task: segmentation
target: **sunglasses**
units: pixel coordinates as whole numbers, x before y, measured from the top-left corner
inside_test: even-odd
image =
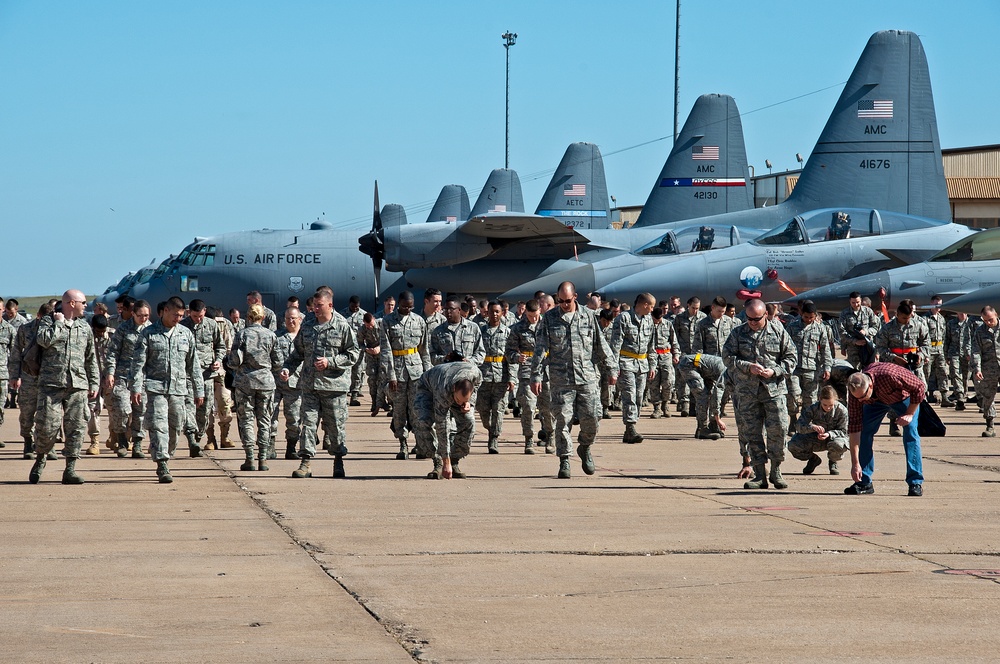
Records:
[[[747,320],[750,321],[754,322],[758,322],[764,319],[766,316],[757,317],[753,317],[747,316]]]
[[[568,304],[574,301],[574,298],[570,298],[568,299],[557,299],[555,300],[557,304]]]

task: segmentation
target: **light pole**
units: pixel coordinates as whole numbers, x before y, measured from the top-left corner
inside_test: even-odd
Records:
[[[505,169],[509,169],[509,92],[510,88],[509,81],[509,49],[516,43],[517,33],[511,33],[509,30],[500,36],[504,39],[504,46],[506,54],[506,97],[505,142]]]

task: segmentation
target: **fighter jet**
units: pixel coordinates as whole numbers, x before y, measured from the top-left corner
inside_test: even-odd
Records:
[[[534,278],[578,266],[580,262],[621,255],[662,238],[663,229],[681,220],[752,208],[748,185],[748,168],[739,113],[731,96],[712,94],[698,98],[650,194],[639,221],[648,226],[654,219],[667,226],[623,233],[609,228],[609,206],[603,163],[598,147],[590,143],[577,143],[569,146],[533,216],[505,213],[477,214],[476,209],[466,224],[408,227],[376,240],[375,229],[361,240],[365,252],[383,247],[388,269],[405,271],[408,283],[418,287],[435,286],[450,291],[496,293]]]
[[[405,287],[399,275],[375,268],[369,258],[357,250],[357,231],[333,230],[327,222],[314,222],[308,229],[280,230],[265,229],[229,233],[197,239],[168,264],[163,265],[147,283],[134,286],[130,295],[155,303],[176,294],[186,301],[198,298],[221,308],[246,308],[246,292],[260,290],[265,306],[282,312],[290,295],[309,296],[320,285],[331,285],[341,305],[351,295],[358,295],[364,304],[376,309],[379,292],[396,293]],[[429,216],[430,220],[465,218],[470,212],[468,195],[463,186],[449,185],[443,188]],[[401,205],[387,205],[380,208],[376,183],[373,216],[377,223],[390,228],[406,224],[406,216]]]
[[[832,284],[804,292],[800,296],[814,300],[821,311],[838,312],[845,308],[849,294],[854,291],[872,297],[873,307],[877,309],[884,303],[890,311],[901,299],[913,299],[917,305],[927,305],[933,295],[942,296],[945,309],[978,314],[984,304],[1000,304],[997,285],[1000,281],[1000,228],[977,232],[969,229],[970,235],[927,257],[907,255],[907,259],[927,258],[925,262],[916,263]],[[929,242],[924,247],[935,246]]]
[[[748,243],[722,250],[691,254],[680,260],[614,282],[600,291],[608,297],[629,298],[646,291],[660,296],[679,295],[683,298],[697,296],[704,301],[721,294],[728,299],[758,297],[771,301],[803,297],[802,291],[902,264],[899,256],[929,255],[932,247],[945,245],[975,232],[966,226],[928,218],[870,209],[826,208],[797,216]]]

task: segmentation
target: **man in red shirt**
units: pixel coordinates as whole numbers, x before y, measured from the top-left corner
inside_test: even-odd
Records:
[[[921,496],[923,479],[920,440],[917,426],[919,407],[925,396],[925,386],[918,377],[904,367],[889,363],[876,363],[848,377],[848,388],[851,398],[848,405],[849,419],[848,429],[852,464],[851,473],[855,483],[845,489],[845,494],[873,494],[872,474],[874,470],[873,439],[887,413],[892,410],[898,415],[897,422],[903,431],[903,440],[907,469],[908,496]]]

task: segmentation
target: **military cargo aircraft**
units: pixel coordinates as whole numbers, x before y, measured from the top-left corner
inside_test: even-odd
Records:
[[[879,309],[883,303],[891,310],[901,299],[912,299],[918,305],[927,305],[933,295],[941,295],[945,309],[978,314],[984,304],[999,305],[997,284],[1000,284],[1000,228],[977,232],[957,241],[920,262],[835,283],[804,292],[801,296],[814,300],[821,311],[838,312],[845,308],[849,293],[856,291],[862,295],[872,297],[873,307]],[[907,258],[922,258],[911,255]]]
[[[695,295],[705,302],[719,294],[728,299],[758,297],[771,301],[803,297],[802,292],[820,286],[899,265],[915,256],[932,254],[934,249],[970,235],[975,232],[962,224],[872,209],[826,208],[799,215],[747,243],[725,249],[690,254],[674,262],[641,272],[612,283],[600,291],[608,297],[631,298],[643,291],[662,297],[678,295],[685,299]]]
[[[926,58],[918,36],[905,31],[882,31],[871,36],[790,196],[778,205],[705,217],[698,223],[714,230],[717,238],[735,237],[731,229],[757,228],[763,231],[816,210],[839,207],[897,212],[934,219],[948,219],[950,214]],[[419,286],[437,284],[441,289],[486,292],[536,272],[536,277],[506,291],[507,297],[525,297],[537,290],[553,291],[559,282],[568,279],[578,284],[578,290],[606,290],[613,279],[677,259],[650,252],[651,247],[667,243],[666,230],[676,230],[680,223],[656,224],[659,207],[651,202],[665,181],[685,183],[684,177],[664,177],[675,166],[670,160],[684,154],[687,164],[704,164],[715,150],[688,148],[695,135],[682,133],[646,205],[652,210],[625,232],[559,228],[540,240],[538,228],[528,240],[490,232],[489,221],[470,220],[465,237],[477,232],[481,239],[465,239],[486,255],[484,239],[496,249],[487,259],[446,269],[415,269],[419,260],[396,263],[395,268],[406,269],[407,282]],[[524,257],[526,247],[545,247],[553,257],[543,261]],[[631,277],[628,289],[656,290],[656,282]],[[740,239],[754,236],[739,229]]]

